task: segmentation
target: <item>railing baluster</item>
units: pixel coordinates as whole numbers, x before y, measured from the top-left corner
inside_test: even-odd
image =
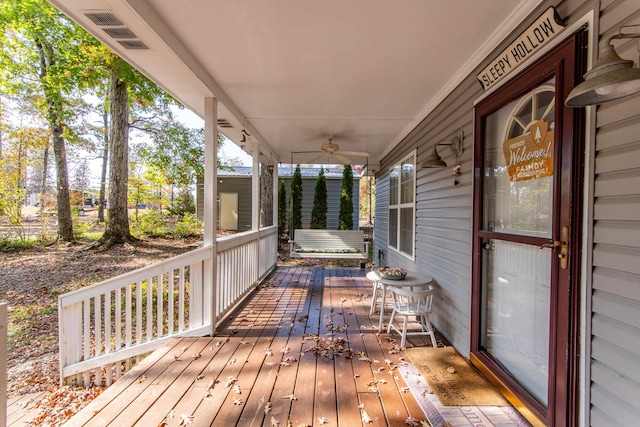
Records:
[[[156,319],[157,329],[157,336],[159,339],[162,335],[164,323],[163,322],[163,291],[164,273],[160,273],[157,277],[157,293],[156,291],[157,299],[157,315]]]
[[[94,352],[96,357],[102,353],[103,338],[102,333],[101,322],[102,316],[101,312],[102,302],[102,295],[97,295],[94,299],[94,320],[95,324],[94,329]],[[102,374],[101,369],[96,369],[95,371],[96,385],[102,385]]]
[[[83,359],[88,360],[91,356],[91,299],[87,299],[82,302],[83,318]],[[84,372],[83,377],[83,386],[89,386],[90,382],[90,372]]]
[[[178,332],[182,332],[184,328],[184,324],[185,306],[184,308],[185,300],[185,269],[186,268],[182,267],[179,269],[178,288],[179,295],[178,300]]]
[[[122,289],[118,288],[115,293],[115,310],[114,314],[115,320],[115,327],[114,334],[115,342],[113,351],[117,351],[121,348],[122,342],[122,300],[121,302],[122,294]],[[121,369],[121,365],[119,362],[116,366],[116,378],[120,377]]]
[[[147,295],[146,316],[147,320],[146,325],[146,340],[151,341],[153,337],[153,277],[149,276],[147,280],[147,284],[146,289]]]
[[[125,347],[129,348],[132,344],[132,290],[132,285],[128,284],[125,289]]]
[[[107,354],[111,352],[111,297],[112,292],[108,290],[105,294],[103,311],[104,317],[104,353]]]
[[[143,319],[142,312],[143,304],[142,285],[142,281],[137,281],[136,284],[136,336],[135,343],[139,344],[143,342],[142,327]]]
[[[174,331],[174,297],[173,292],[174,290],[175,270],[171,269],[167,274],[167,289],[168,287],[167,298],[168,311],[167,320],[167,334],[172,335]]]

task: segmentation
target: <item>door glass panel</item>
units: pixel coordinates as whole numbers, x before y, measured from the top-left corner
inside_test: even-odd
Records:
[[[493,358],[503,371],[529,392],[533,398],[546,407],[548,402],[550,322],[550,309],[552,254],[551,249],[540,249],[538,245],[515,242],[517,236],[532,236],[547,239],[552,237],[555,154],[554,143],[554,127],[555,97],[554,78],[486,116],[483,139],[483,213],[482,226],[485,231],[500,233],[482,241],[481,327],[480,346]]]
[[[509,374],[543,405],[547,406],[548,369],[549,365],[550,285],[551,249],[541,249],[535,246],[496,240],[484,240],[483,245],[483,304],[481,346],[498,361],[505,371]]]
[[[553,139],[555,101],[553,80],[550,81],[519,99],[505,106],[486,118],[484,141],[484,163],[483,168],[484,180],[483,230],[550,238],[552,220],[551,209],[553,189],[554,137]]]

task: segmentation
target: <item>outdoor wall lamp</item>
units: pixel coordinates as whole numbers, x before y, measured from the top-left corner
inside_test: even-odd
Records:
[[[447,167],[446,161],[445,163],[437,152],[437,146],[450,146],[451,150],[455,157],[456,168],[457,166],[457,159],[463,152],[463,146],[464,134],[462,130],[458,135],[457,135],[449,142],[441,142],[436,145],[433,150],[432,154],[425,159],[422,164],[422,168],[440,168]],[[459,174],[459,167],[457,170],[457,174]]]
[[[567,98],[566,105],[572,107],[581,107],[600,104],[630,96],[640,92],[640,68],[635,68],[633,60],[624,60],[617,54],[612,44],[613,40],[632,38],[640,38],[640,30],[633,33],[622,33],[624,29],[630,27],[621,27],[618,34],[611,36],[607,41],[605,47],[601,49],[598,59],[590,71],[584,74],[585,81],[574,88]]]
[[[247,138],[246,137],[251,135],[247,132],[247,131],[243,129],[242,132],[242,138],[240,142],[247,142]]]

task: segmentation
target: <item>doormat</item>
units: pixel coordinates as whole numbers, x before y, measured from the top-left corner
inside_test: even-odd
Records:
[[[496,388],[487,380],[463,357],[452,346],[435,348],[426,347],[410,348],[405,350],[413,365],[417,367],[419,371],[443,406],[508,406],[509,404]]]

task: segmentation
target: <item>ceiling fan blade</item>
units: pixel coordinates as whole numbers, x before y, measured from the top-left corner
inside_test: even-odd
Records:
[[[342,152],[335,152],[337,153],[333,153],[333,155],[334,157],[342,162],[342,164],[353,164],[354,162],[350,159],[341,154]]]
[[[342,150],[337,151],[341,154],[346,155],[356,156],[365,157],[369,157],[370,154],[368,152],[356,151]]]

